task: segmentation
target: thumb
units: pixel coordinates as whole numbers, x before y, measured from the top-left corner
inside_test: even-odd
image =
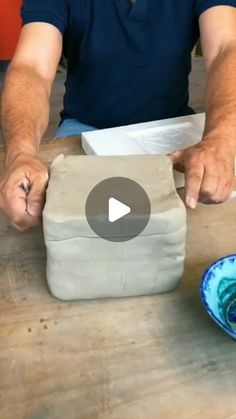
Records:
[[[178,151],[174,152],[170,154],[168,154],[168,156],[171,160],[173,164],[174,164],[178,163],[181,159],[182,153],[181,151]]]
[[[47,186],[48,180],[49,179],[36,178],[31,185],[29,195],[28,193],[27,200],[27,212],[33,217],[41,217],[45,200],[45,191]]]
[[[173,168],[179,172],[184,173],[185,169],[184,156],[184,152],[182,151],[177,151],[167,156],[171,159],[173,166]]]

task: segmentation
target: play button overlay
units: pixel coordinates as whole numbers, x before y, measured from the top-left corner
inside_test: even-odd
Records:
[[[131,212],[131,208],[114,198],[110,198],[109,201],[109,217],[108,217],[110,222],[114,222],[118,220]]]
[[[151,206],[149,198],[146,192],[139,184],[130,179],[123,177],[113,177],[104,180],[96,185],[91,191],[87,199],[85,211],[88,223],[95,234],[104,239],[114,242],[121,242],[130,240],[138,236],[145,228],[149,220],[151,211]]]

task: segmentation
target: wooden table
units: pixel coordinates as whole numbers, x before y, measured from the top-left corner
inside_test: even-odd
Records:
[[[204,311],[199,295],[199,281],[202,273],[208,264],[218,257],[236,251],[236,202],[232,199],[222,206],[198,206],[197,211],[189,212],[186,267],[181,287],[172,293],[148,297],[118,300],[64,303],[55,299],[49,294],[45,278],[45,250],[41,228],[23,233],[17,232],[1,218],[0,225],[0,419],[211,419],[236,418],[236,344],[217,327]],[[69,154],[81,153],[80,139],[75,138],[46,142],[41,146],[40,157],[49,163],[51,159],[62,152]]]

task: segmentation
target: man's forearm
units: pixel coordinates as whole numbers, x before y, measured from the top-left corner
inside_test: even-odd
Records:
[[[42,77],[31,68],[26,66],[16,66],[12,65],[9,70],[6,79],[3,91],[2,100],[2,109],[1,113],[3,137],[6,150],[6,162],[7,164],[18,155],[23,153],[31,155],[36,155],[40,141],[47,127],[49,118],[49,96],[50,92],[46,82]]]
[[[223,146],[222,141],[226,147],[231,148],[236,151],[236,47],[234,46],[220,52],[209,68],[207,77],[206,96],[206,123],[204,137],[205,140],[219,141]]]

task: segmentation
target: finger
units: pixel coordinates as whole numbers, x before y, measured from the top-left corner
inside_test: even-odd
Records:
[[[187,206],[191,209],[195,209],[197,205],[200,190],[204,174],[204,167],[202,163],[197,160],[193,158],[186,162],[185,171],[185,201]]]
[[[19,187],[14,190],[16,191],[11,191],[11,195],[9,192],[1,195],[1,211],[9,220],[12,225],[19,230],[24,230],[30,227],[33,227],[39,223],[39,219],[34,218],[27,214],[26,205],[26,193]],[[7,195],[8,197],[7,199],[3,198]]]
[[[36,226],[40,224],[40,218],[38,217],[33,217],[27,214],[19,220],[16,220],[16,222],[12,220],[10,220],[11,224],[18,230],[20,231],[24,231],[30,228],[36,227]]]
[[[2,211],[8,218],[13,219],[15,215],[18,218],[23,217],[26,213],[26,194],[21,187],[17,184],[6,188],[1,189],[0,200],[0,206]]]
[[[182,164],[178,162],[179,163],[174,163],[173,166],[174,170],[176,170],[176,171],[181,173],[185,173],[185,168],[183,162]]]
[[[228,199],[232,190],[234,177],[234,164],[235,166],[234,158],[231,162],[222,158],[221,160],[213,164],[207,166],[205,170],[211,168],[211,179],[214,175],[215,179],[215,188],[213,188],[213,180],[210,187],[210,178],[207,189],[207,193],[203,194],[203,198],[204,202],[209,203],[221,203]],[[208,174],[209,176],[209,169]]]
[[[182,152],[180,151],[176,151],[176,152],[169,154],[168,155],[168,156],[171,160],[173,164],[180,160],[182,155]]]
[[[206,165],[204,173],[203,179],[199,193],[199,200],[204,203],[211,202],[216,193],[220,179],[219,175],[216,171],[214,166],[212,165]]]
[[[33,217],[41,217],[43,208],[45,201],[45,193],[48,182],[48,175],[44,175],[46,176],[41,176],[35,179],[31,185],[30,187],[30,191],[27,197],[27,213]]]
[[[184,165],[184,161],[183,152],[179,151],[173,153],[168,155],[168,156],[171,160],[173,165],[173,168],[179,172],[184,173],[185,170]]]
[[[229,198],[233,188],[234,176],[234,175],[231,171],[227,173],[224,173],[220,176],[216,191],[214,195],[213,195],[211,199],[211,203],[221,203],[225,201]]]

